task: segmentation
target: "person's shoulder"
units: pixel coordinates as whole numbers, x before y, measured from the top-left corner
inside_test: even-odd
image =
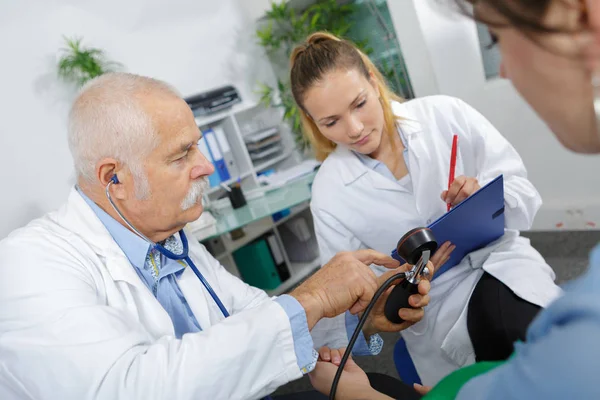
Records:
[[[340,182],[341,170],[344,162],[343,159],[342,150],[338,148],[331,153],[327,157],[320,165],[314,178],[312,186],[313,188],[323,186],[334,185]]]
[[[34,244],[39,245],[47,241],[51,233],[51,226],[53,223],[49,215],[44,215],[43,217],[37,218],[31,221],[26,225],[18,228],[9,233],[4,239],[0,240],[0,249],[4,250],[8,248],[26,246]]]
[[[13,231],[6,237],[0,241],[0,269],[7,264],[12,264],[21,260],[24,262],[37,259],[41,264],[44,260],[63,259],[65,264],[68,263],[68,259],[75,259],[74,254],[77,253],[77,245],[78,241],[76,235],[58,224],[54,217],[56,212],[52,212],[33,220],[26,225]]]
[[[465,104],[464,101],[458,98],[446,95],[433,95],[416,98],[403,102],[392,101],[392,109],[395,115],[402,117],[407,110],[415,113],[427,113],[434,112],[437,110],[458,110]]]

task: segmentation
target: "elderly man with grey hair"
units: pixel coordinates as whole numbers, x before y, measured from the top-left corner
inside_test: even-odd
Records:
[[[321,319],[349,311],[362,312],[380,283],[368,267],[373,262],[396,269],[398,263],[386,256],[369,250],[340,254],[291,293],[273,299],[230,274],[197,242],[189,240],[189,256],[198,269],[198,275],[184,261],[169,259],[156,249],[158,243],[176,254],[182,253],[182,228],[202,215],[202,196],[213,167],[197,148],[201,135],[190,108],[172,88],[160,81],[130,74],[118,73],[102,75],[85,86],[76,99],[69,115],[69,143],[79,180],[63,207],[13,232],[0,245],[0,399],[18,399],[255,399],[273,392],[277,387],[310,372],[317,360],[309,330]],[[428,283],[424,281],[420,294],[412,298],[413,309],[402,315],[408,321],[418,321],[428,300]],[[223,308],[219,307],[206,286],[211,287]],[[371,320],[374,325],[383,317],[376,311]]]

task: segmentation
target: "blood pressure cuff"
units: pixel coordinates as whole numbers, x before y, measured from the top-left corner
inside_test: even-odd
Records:
[[[439,382],[422,400],[454,400],[463,386],[471,379],[477,376],[484,374],[505,363],[507,361],[497,361],[495,362],[479,362],[460,369],[452,373]]]

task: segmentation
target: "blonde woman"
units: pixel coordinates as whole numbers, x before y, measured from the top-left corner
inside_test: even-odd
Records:
[[[426,226],[447,211],[447,204],[456,205],[499,175],[504,174],[506,233],[501,239],[466,257],[457,265],[435,279],[431,285],[431,299],[423,320],[401,332],[422,383],[433,385],[452,371],[480,360],[502,360],[510,356],[515,340],[524,340],[527,327],[540,309],[546,306],[561,293],[554,282],[555,274],[527,239],[519,236],[519,230],[530,228],[541,201],[539,194],[527,178],[526,170],[517,152],[495,128],[477,111],[458,99],[442,96],[428,97],[404,102],[390,91],[378,70],[369,59],[352,44],[326,33],[315,33],[294,50],[291,62],[291,82],[293,94],[300,109],[305,131],[322,165],[314,181],[311,206],[322,262],[327,262],[337,251],[367,248],[389,253],[403,234],[416,226]],[[347,334],[340,323],[328,321],[329,327],[317,326],[313,334],[317,343],[326,343],[333,348],[345,346]],[[455,182],[446,190],[453,134],[460,136]],[[446,261],[453,248],[451,243],[444,243],[432,259],[437,268]],[[393,326],[385,327],[367,324],[363,330],[366,337],[380,330],[400,330]],[[339,357],[326,348],[321,352],[323,357]]]
[[[514,0],[480,0],[475,3],[475,16],[488,25],[496,38],[503,58],[503,73],[551,129],[564,146],[579,153],[600,153],[600,22],[600,3],[596,0],[540,0],[536,1]],[[426,399],[488,400],[523,399],[600,399],[600,387],[597,383],[600,353],[597,339],[600,335],[600,246],[591,253],[589,272],[571,284],[564,295],[539,314],[527,330],[527,343],[521,343],[506,363],[479,363],[450,375],[434,388]],[[349,363],[342,376],[338,393],[346,393],[338,399],[387,399],[391,398],[373,390],[364,378],[364,374],[356,365]],[[323,392],[327,392],[337,368],[331,363],[319,362],[312,378],[313,384]]]

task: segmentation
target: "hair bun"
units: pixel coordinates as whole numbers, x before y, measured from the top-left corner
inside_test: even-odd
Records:
[[[331,40],[334,41],[340,41],[342,40],[338,37],[330,33],[326,32],[317,32],[312,34],[308,37],[306,41],[308,45],[313,45],[318,44],[322,42]]]

